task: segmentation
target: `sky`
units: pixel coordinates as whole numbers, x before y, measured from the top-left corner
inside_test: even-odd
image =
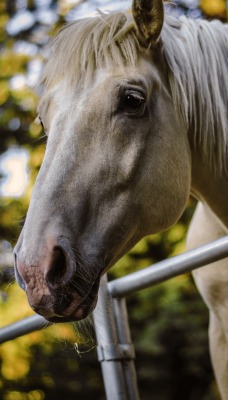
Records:
[[[12,147],[0,157],[0,174],[3,176],[0,180],[0,196],[5,197],[12,197],[16,198],[22,196],[28,182],[28,170],[27,165],[29,157],[28,152],[22,148]]]

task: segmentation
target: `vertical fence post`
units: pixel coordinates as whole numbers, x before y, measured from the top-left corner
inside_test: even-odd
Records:
[[[93,315],[95,328],[97,339],[98,358],[101,363],[103,377],[107,400],[139,400],[139,396],[134,362],[135,355],[134,351],[134,347],[131,340],[125,299],[113,299],[108,291],[107,278],[106,276],[102,278],[98,299],[98,303]]]
[[[118,355],[118,341],[112,305],[112,300],[107,290],[107,278],[106,275],[102,278],[98,298],[98,303],[93,315],[97,341],[98,359],[101,364],[102,372],[107,400],[128,400],[127,393],[123,371],[122,364]]]
[[[139,395],[137,383],[137,379],[135,367],[135,354],[134,347],[132,343],[131,338],[126,302],[125,298],[117,298],[113,300],[114,310],[114,314],[116,322],[117,331],[118,337],[119,342],[123,347],[126,346],[126,353],[129,356],[124,360],[122,362],[124,375],[127,388],[128,398],[131,400],[139,400]]]

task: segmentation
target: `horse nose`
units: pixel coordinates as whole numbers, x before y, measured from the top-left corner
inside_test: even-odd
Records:
[[[71,250],[70,245],[66,243],[60,243],[53,248],[49,261],[46,265],[46,274],[45,279],[49,289],[56,289],[61,286],[64,286],[70,282],[75,274],[76,266],[75,260]]]
[[[53,243],[50,247],[50,241],[48,251],[43,252],[39,259],[36,257],[37,262],[33,262],[33,259],[28,258],[24,260],[19,248],[14,250],[15,268],[15,273],[16,279],[21,288],[25,290],[30,283],[31,279],[38,278],[45,282],[50,291],[66,285],[72,280],[76,269],[76,264],[74,254],[68,241],[64,238],[60,238],[53,242],[49,240]]]

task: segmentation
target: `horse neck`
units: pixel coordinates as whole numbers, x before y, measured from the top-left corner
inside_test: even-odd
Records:
[[[208,54],[201,53],[203,68],[195,78],[195,94],[194,103],[191,110],[189,108],[189,115],[193,115],[189,125],[188,133],[192,156],[192,193],[200,200],[206,203],[220,220],[227,231],[228,227],[228,206],[227,202],[228,196],[228,110],[227,106],[228,100],[228,65],[226,60],[228,55],[228,28],[227,24],[224,30],[221,24],[221,37],[219,36],[220,30],[215,30],[215,37],[217,34],[217,44],[218,48],[213,48],[214,56],[218,61],[208,71],[205,64],[208,63]],[[224,45],[224,39],[226,36],[226,48]],[[222,65],[220,71],[218,59]],[[207,23],[212,30],[211,25]],[[216,29],[219,28],[215,25]]]
[[[173,100],[177,110],[180,110],[189,134],[189,140],[192,148],[199,149],[204,158],[203,165],[208,163],[209,160],[211,174],[213,177],[213,169],[221,175],[223,171],[228,171],[227,159],[228,155],[228,111],[227,107],[228,101],[228,66],[227,62],[228,50],[228,24],[223,25],[217,21],[212,23],[205,21],[193,21],[185,18],[178,21],[168,17],[163,32],[164,53],[169,69],[169,79]]]
[[[228,175],[226,172],[222,172],[216,171],[210,163],[205,160],[205,157],[202,157],[202,153],[199,148],[192,148],[192,173],[191,194],[196,198],[204,203],[206,203],[222,223],[223,227],[225,227],[226,231],[228,230],[228,205],[227,201],[228,197]]]

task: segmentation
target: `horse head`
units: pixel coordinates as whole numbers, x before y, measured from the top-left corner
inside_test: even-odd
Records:
[[[51,321],[67,321],[85,318],[95,308],[100,277],[106,271],[139,240],[146,235],[164,230],[176,222],[183,211],[189,194],[191,169],[190,152],[186,129],[180,114],[174,105],[167,77],[167,67],[163,54],[160,35],[163,24],[163,6],[161,0],[134,0],[131,13],[113,13],[75,22],[62,30],[53,43],[51,55],[44,72],[44,93],[37,111],[48,137],[44,159],[35,184],[26,220],[15,250],[15,272],[18,283],[26,291],[31,308]]]

